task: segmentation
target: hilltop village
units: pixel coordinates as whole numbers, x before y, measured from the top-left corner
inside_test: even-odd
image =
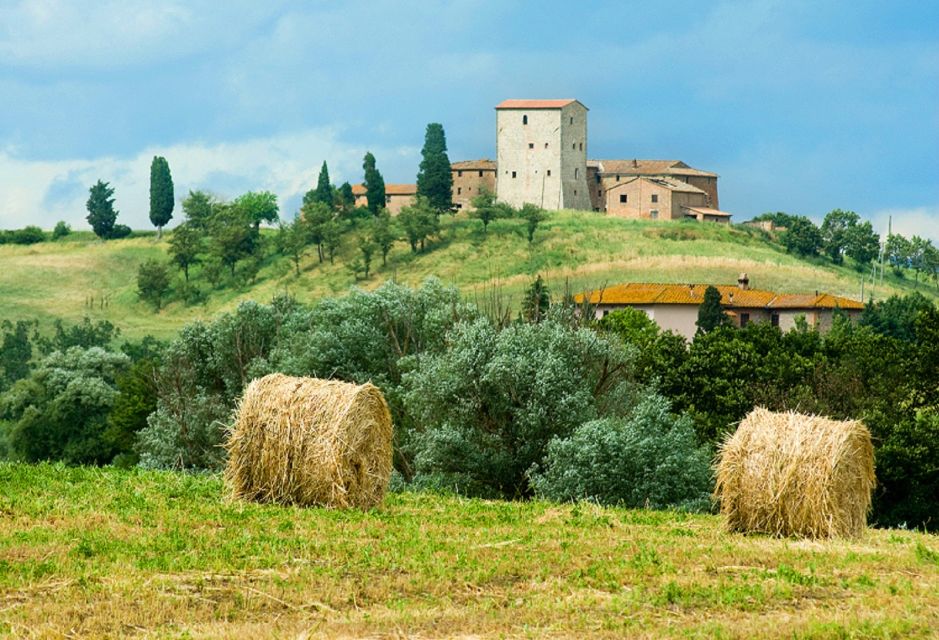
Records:
[[[732,215],[719,209],[717,174],[694,168],[679,160],[587,160],[587,107],[575,99],[539,100],[509,99],[496,106],[496,159],[462,160],[451,163],[454,206],[459,209],[469,208],[473,197],[485,190],[495,193],[499,200],[518,207],[528,202],[549,210],[569,209],[588,210],[626,218],[672,220],[690,219],[728,223]],[[394,215],[413,202],[417,192],[416,184],[386,184],[387,209]],[[365,187],[356,184],[353,188],[357,205],[365,205]]]

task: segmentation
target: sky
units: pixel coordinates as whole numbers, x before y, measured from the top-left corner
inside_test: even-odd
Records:
[[[768,210],[807,215],[818,221],[833,208],[854,210],[884,232],[890,217],[895,231],[939,239],[939,3],[896,0],[707,2],[678,0],[668,3],[594,0],[589,3],[490,0],[416,1],[137,1],[0,0],[0,227],[51,226],[59,219],[84,229],[88,188],[99,178],[114,186],[120,223],[148,229],[149,166],[155,154],[168,158],[179,201],[190,190],[203,189],[225,199],[262,188],[279,194],[283,217],[291,218],[326,160],[334,183],[362,181],[362,156],[371,149],[387,182],[414,182],[427,122],[444,124],[451,160],[495,158],[495,104],[507,98],[577,98],[588,107],[588,158],[676,159],[719,174],[720,205],[740,222]]]

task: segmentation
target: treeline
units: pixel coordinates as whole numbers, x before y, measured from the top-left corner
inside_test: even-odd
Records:
[[[161,468],[218,469],[224,462],[221,444],[236,401],[249,380],[273,371],[378,384],[387,396],[395,419],[395,486],[493,497],[583,499],[632,506],[707,508],[712,483],[710,461],[716,445],[754,405],[865,420],[875,437],[878,477],[874,522],[939,529],[939,313],[931,302],[918,294],[868,305],[857,325],[840,316],[824,335],[802,323],[787,333],[761,322],[738,329],[702,312],[700,333],[690,342],[661,330],[641,312],[625,309],[593,322],[591,310],[575,306],[568,295],[554,300],[541,279],[534,281],[518,318],[486,310],[432,279],[416,290],[389,283],[372,292],[360,291],[307,306],[282,296],[268,305],[247,302],[210,322],[189,324],[168,346],[149,341],[115,347],[116,337],[106,326],[88,322],[76,328],[60,327],[52,338],[38,341],[30,323],[5,324],[0,357],[0,431],[8,457],[24,460],[61,459],[74,464],[137,464]]]
[[[870,222],[861,220],[856,212],[836,209],[826,215],[821,225],[817,227],[808,217],[791,215],[783,212],[766,213],[754,218],[753,222],[770,221],[774,226],[782,228],[780,240],[789,252],[805,257],[825,256],[835,264],[843,264],[846,257],[851,259],[856,269],[862,272],[880,257],[881,241],[879,234],[875,233]],[[891,233],[883,243],[884,259],[897,277],[903,277],[911,270],[917,282],[922,274],[924,280],[932,280],[939,289],[939,251],[932,241],[915,235],[908,239],[900,234]]]

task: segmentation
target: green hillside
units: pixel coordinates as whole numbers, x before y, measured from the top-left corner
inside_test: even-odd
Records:
[[[219,476],[41,465],[0,464],[0,636],[22,637],[259,638],[365,637],[828,638],[928,638],[939,625],[939,542],[935,536],[904,530],[870,530],[861,540],[806,541],[724,533],[716,516],[537,502],[503,502],[410,493],[390,494],[380,508],[367,512],[225,502]]]
[[[373,262],[373,273],[367,281],[357,281],[348,265],[357,254],[354,238],[347,238],[334,263],[318,264],[314,250],[304,259],[302,275],[295,276],[291,262],[280,256],[267,259],[254,285],[212,291],[196,269],[193,276],[201,288],[209,289],[206,303],[190,306],[175,301],[158,313],[137,299],[136,282],[137,265],[149,258],[166,258],[167,241],[152,236],[101,242],[85,232],[62,240],[27,246],[0,245],[0,320],[25,318],[79,320],[85,315],[114,322],[130,337],[148,334],[166,337],[191,320],[211,316],[246,299],[269,301],[275,294],[287,292],[304,302],[339,293],[356,284],[371,289],[388,279],[414,285],[432,274],[458,286],[468,295],[489,298],[495,290],[503,301],[512,305],[533,277],[540,272],[554,293],[561,293],[568,282],[573,291],[629,281],[734,283],[739,272],[748,272],[753,287],[790,292],[824,291],[857,298],[862,276],[850,266],[836,266],[824,259],[804,260],[788,254],[763,233],[754,229],[707,224],[623,220],[586,212],[557,212],[539,228],[534,244],[527,243],[523,220],[496,220],[484,235],[481,223],[462,214],[443,218],[441,235],[424,253],[412,254],[404,241],[394,247],[384,268],[378,256]],[[876,298],[917,289],[934,296],[936,288],[888,275],[883,286],[872,291]],[[273,243],[274,231],[265,235]]]

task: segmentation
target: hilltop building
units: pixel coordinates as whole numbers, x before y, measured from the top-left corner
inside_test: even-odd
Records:
[[[386,207],[391,215],[398,215],[403,207],[412,204],[417,193],[416,184],[385,184],[386,196]],[[354,203],[356,207],[365,207],[368,205],[366,187],[362,184],[355,184],[352,188],[355,199]]]
[[[453,162],[451,166],[453,180],[452,199],[455,208],[460,209],[470,207],[472,198],[478,195],[481,190],[485,189],[492,193],[496,193],[496,162],[488,159]]]
[[[825,330],[830,328],[836,311],[846,314],[852,320],[856,320],[864,308],[863,304],[851,299],[824,293],[806,294],[784,294],[750,288],[747,274],[741,274],[736,285],[715,285],[721,295],[721,304],[735,326],[742,327],[754,321],[768,322],[784,331],[794,328],[797,317],[804,317],[809,326]],[[585,292],[574,297],[577,303],[587,302],[594,307],[597,319],[615,310],[631,307],[642,311],[663,330],[671,330],[690,340],[696,334],[698,309],[703,299],[707,284],[667,284],[627,283],[599,290]]]

